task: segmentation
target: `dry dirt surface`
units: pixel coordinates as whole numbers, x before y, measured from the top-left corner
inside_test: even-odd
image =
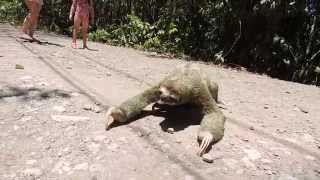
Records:
[[[320,89],[314,86],[305,85],[273,79],[269,77],[199,63],[220,85],[220,100],[225,103],[221,107],[227,118],[225,136],[222,141],[215,145],[209,153],[213,161],[212,163],[205,162],[196,155],[197,150],[196,133],[199,125],[187,109],[177,112],[175,119],[169,116],[147,116],[126,125],[116,127],[108,131],[104,130],[105,111],[111,105],[117,105],[126,99],[142,91],[162,78],[180,64],[191,63],[186,60],[170,59],[151,53],[90,42],[91,50],[71,49],[71,39],[47,33],[37,32],[42,43],[31,42],[17,37],[18,31],[10,25],[0,24],[0,180],[27,180],[31,179],[58,180],[173,180],[252,179],[273,179],[277,180],[320,179]],[[80,40],[77,44],[82,45]]]

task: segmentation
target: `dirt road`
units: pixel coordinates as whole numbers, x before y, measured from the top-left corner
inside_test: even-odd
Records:
[[[0,24],[0,179],[38,179],[93,180],[108,179],[112,180],[125,179],[131,180],[170,179],[186,180],[217,179],[278,179],[282,180],[309,179],[320,179],[320,88],[282,81],[259,75],[222,68],[211,65],[200,64],[220,85],[220,99],[225,103],[223,111],[228,117],[224,139],[213,147],[209,154],[213,157],[213,163],[206,163],[196,156],[197,147],[196,134],[199,125],[188,112],[180,112],[179,118],[174,121],[171,117],[148,116],[124,126],[120,126],[105,132],[104,127],[105,110],[111,105],[117,105],[127,98],[133,96],[162,78],[179,64],[191,63],[184,60],[168,59],[150,53],[96,43],[88,43],[93,50],[73,49],[69,46],[72,39],[45,33],[38,33],[42,44],[32,43],[16,37],[18,31],[7,24]],[[167,127],[175,130],[173,134],[164,132]]]

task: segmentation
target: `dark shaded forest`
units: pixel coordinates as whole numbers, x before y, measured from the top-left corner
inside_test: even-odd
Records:
[[[320,42],[319,19],[320,3],[316,0],[244,0],[240,1],[230,0],[218,0],[214,1],[206,0],[150,0],[146,1],[138,0],[95,0],[95,21],[90,27],[89,39],[111,44],[137,48],[164,53],[169,53],[179,56],[183,54],[190,56],[194,59],[234,67],[243,67],[250,71],[269,75],[281,79],[320,86]],[[40,15],[41,27],[46,30],[71,35],[72,23],[68,19],[71,0],[46,0]],[[7,21],[20,24],[27,12],[23,0],[0,0],[0,15],[1,21]]]

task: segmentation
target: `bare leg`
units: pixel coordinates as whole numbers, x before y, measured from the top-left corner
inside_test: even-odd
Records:
[[[74,17],[74,26],[73,31],[72,44],[72,48],[77,48],[76,41],[77,37],[77,33],[79,32],[81,21],[80,17],[76,14]]]
[[[31,18],[30,25],[29,35],[32,39],[36,40],[38,40],[33,37],[35,29],[37,28],[38,20],[41,8],[41,5],[37,3],[33,3],[32,6]]]
[[[27,0],[25,2],[29,11],[28,15],[25,17],[22,27],[22,32],[29,35],[29,33],[31,25],[31,20],[32,10],[33,12],[32,7],[32,2],[31,2]]]
[[[88,37],[87,33],[89,24],[89,15],[82,17],[82,32],[83,44],[83,48],[85,49],[87,48],[88,50],[87,41],[87,35]]]
[[[39,16],[41,8],[41,5],[37,3],[33,3],[33,13],[31,15],[31,19],[32,21],[29,34],[31,38],[32,37],[33,39],[34,32],[37,27]]]
[[[25,34],[29,34],[30,24],[30,13],[25,17],[22,28],[22,32]]]

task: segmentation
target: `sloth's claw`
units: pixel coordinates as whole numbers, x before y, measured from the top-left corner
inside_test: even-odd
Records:
[[[106,130],[109,130],[114,121],[115,121],[113,116],[113,112],[115,109],[116,108],[112,107],[110,108],[109,108],[106,115],[107,117],[105,127]]]
[[[211,145],[212,139],[213,139],[211,135],[206,135],[208,136],[204,136],[199,147],[199,150],[198,155],[201,156],[208,150],[210,143]]]

